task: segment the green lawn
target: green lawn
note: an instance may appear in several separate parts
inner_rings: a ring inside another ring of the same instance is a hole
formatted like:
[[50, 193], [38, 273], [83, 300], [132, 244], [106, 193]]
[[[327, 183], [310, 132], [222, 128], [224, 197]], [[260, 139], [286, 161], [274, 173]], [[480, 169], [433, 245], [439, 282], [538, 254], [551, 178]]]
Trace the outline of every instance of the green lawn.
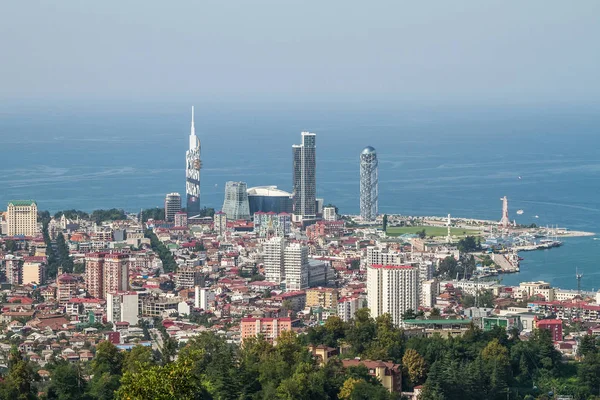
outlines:
[[[414, 234], [420, 230], [425, 229], [427, 236], [447, 236], [447, 227], [437, 226], [410, 226], [408, 227], [387, 227], [387, 235], [392, 236], [399, 236], [405, 234]], [[451, 234], [458, 237], [467, 236], [478, 236], [481, 232], [478, 230], [459, 228], [451, 228]]]

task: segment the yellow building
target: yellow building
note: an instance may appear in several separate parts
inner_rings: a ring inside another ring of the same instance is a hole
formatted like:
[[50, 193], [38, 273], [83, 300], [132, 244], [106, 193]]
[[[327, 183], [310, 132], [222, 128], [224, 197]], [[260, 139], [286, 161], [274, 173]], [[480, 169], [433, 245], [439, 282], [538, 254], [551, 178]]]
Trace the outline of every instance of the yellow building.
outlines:
[[37, 222], [37, 205], [35, 201], [31, 200], [18, 200], [16, 201], [10, 201], [8, 204], [6, 216], [7, 220], [7, 235], [12, 236], [19, 235], [30, 236], [34, 236], [38, 233]]
[[[29, 284], [33, 284], [42, 285], [45, 281], [46, 269], [44, 263], [36, 260], [28, 260], [26, 258], [22, 269], [23, 273], [23, 277], [22, 282], [24, 285]], [[27, 257], [31, 259], [38, 258], [46, 258], [44, 257]]]
[[316, 288], [306, 289], [306, 306], [311, 307], [321, 307], [325, 309], [332, 309], [337, 310], [338, 304], [339, 293], [337, 289], [331, 288], [327, 288], [320, 287]]

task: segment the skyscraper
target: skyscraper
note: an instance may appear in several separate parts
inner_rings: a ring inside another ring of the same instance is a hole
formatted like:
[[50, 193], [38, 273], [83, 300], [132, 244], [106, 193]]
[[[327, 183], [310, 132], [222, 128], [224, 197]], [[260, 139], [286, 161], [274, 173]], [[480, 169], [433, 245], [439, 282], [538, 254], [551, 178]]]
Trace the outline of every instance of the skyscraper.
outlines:
[[186, 153], [186, 184], [187, 210], [188, 216], [192, 217], [198, 215], [200, 212], [200, 175], [201, 161], [200, 157], [201, 147], [200, 141], [195, 133], [194, 120], [194, 107], [192, 107], [192, 113], [191, 130], [189, 138], [189, 148]]
[[395, 325], [402, 325], [402, 314], [410, 309], [415, 310], [419, 307], [418, 277], [419, 273], [418, 269], [411, 266], [391, 266], [379, 264], [367, 265], [367, 294], [368, 306], [371, 312], [371, 317], [376, 318], [386, 313], [390, 314], [392, 321]]
[[222, 211], [226, 214], [229, 219], [233, 220], [246, 219], [246, 220], [250, 219], [250, 214], [247, 190], [247, 186], [245, 182], [239, 182], [227, 181], [225, 187], [225, 196]]
[[378, 161], [376, 152], [374, 148], [370, 146], [366, 146], [360, 154], [360, 214], [362, 219], [368, 221], [374, 220], [376, 218], [378, 210]]
[[16, 201], [9, 201], [7, 209], [7, 222], [8, 228], [7, 235], [12, 236], [17, 235], [34, 236], [38, 233], [37, 218], [37, 205], [35, 201], [31, 200], [20, 200]]
[[302, 144], [298, 145], [293, 145], [293, 205], [294, 221], [300, 221], [314, 219], [316, 218], [316, 133], [302, 132]]
[[173, 222], [176, 214], [181, 211], [181, 197], [179, 193], [168, 193], [165, 198], [165, 204], [164, 208], [165, 212], [165, 217], [166, 221]]
[[300, 290], [308, 288], [308, 274], [309, 270], [308, 253], [308, 247], [302, 245], [298, 243], [291, 243], [284, 249], [284, 272], [286, 284], [286, 291], [295, 290]]

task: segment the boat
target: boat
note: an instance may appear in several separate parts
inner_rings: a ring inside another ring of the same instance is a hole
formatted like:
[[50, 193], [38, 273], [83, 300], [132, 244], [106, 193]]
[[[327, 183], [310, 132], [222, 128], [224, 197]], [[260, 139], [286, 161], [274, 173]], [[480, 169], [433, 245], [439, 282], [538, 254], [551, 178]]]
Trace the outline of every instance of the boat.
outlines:
[[524, 211], [520, 209], [520, 211], [519, 209], [516, 213], [519, 215], [521, 215], [525, 212]]
[[540, 217], [537, 215], [535, 215], [535, 218], [538, 219]]

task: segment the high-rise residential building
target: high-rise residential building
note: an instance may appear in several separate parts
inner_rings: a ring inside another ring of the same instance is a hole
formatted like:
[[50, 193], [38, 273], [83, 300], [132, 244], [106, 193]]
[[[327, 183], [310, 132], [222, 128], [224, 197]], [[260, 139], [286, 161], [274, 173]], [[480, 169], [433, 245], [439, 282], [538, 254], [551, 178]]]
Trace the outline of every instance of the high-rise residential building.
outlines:
[[138, 324], [139, 318], [139, 297], [137, 292], [131, 291], [133, 292], [109, 292], [106, 296], [106, 310], [107, 322], [117, 323], [118, 322], [127, 322], [131, 325], [135, 325]]
[[283, 331], [291, 331], [291, 318], [242, 318], [241, 323], [241, 335], [242, 343], [246, 338], [261, 336], [266, 340], [275, 344], [277, 339]]
[[390, 314], [392, 320], [395, 325], [402, 325], [402, 314], [410, 309], [417, 310], [419, 303], [419, 295], [418, 284], [419, 272], [417, 268], [410, 266], [392, 266], [377, 264], [367, 266], [367, 300], [373, 319], [386, 313]]
[[181, 194], [173, 192], [175, 193], [170, 193], [166, 195], [165, 200], [164, 208], [166, 221], [173, 222], [175, 218], [175, 215], [181, 211]]
[[408, 257], [408, 253], [406, 253], [396, 250], [389, 249], [384, 247], [368, 246], [367, 249], [367, 253], [366, 262], [367, 266], [375, 264], [392, 265], [401, 265], [405, 264], [409, 262]]
[[184, 212], [179, 212], [175, 214], [174, 219], [174, 223], [176, 227], [186, 227], [188, 226], [187, 219], [187, 214]]
[[275, 237], [264, 243], [264, 261], [265, 279], [270, 282], [280, 283], [285, 279], [284, 262], [284, 253], [286, 245], [286, 240], [282, 237]]
[[29, 236], [34, 236], [38, 233], [37, 220], [37, 205], [35, 201], [31, 200], [16, 200], [14, 201], [9, 201], [7, 208], [7, 235], [10, 236], [20, 235]]
[[224, 212], [220, 211], [214, 214], [213, 221], [214, 221], [213, 226], [213, 230], [220, 236], [221, 236], [226, 232], [227, 228], [227, 216]]
[[204, 286], [204, 275], [201, 267], [183, 266], [177, 269], [176, 277], [177, 285], [182, 288], [190, 289], [196, 286]]
[[85, 279], [86, 289], [89, 295], [94, 298], [103, 298], [104, 292], [104, 265], [105, 253], [88, 253], [85, 257]]
[[284, 253], [284, 273], [286, 285], [286, 290], [301, 290], [308, 287], [308, 273], [309, 269], [308, 254], [308, 247], [302, 245], [298, 243], [293, 243], [286, 246]]
[[18, 285], [22, 284], [23, 278], [23, 258], [21, 257], [10, 254], [8, 254], [4, 257], [5, 273], [7, 282], [13, 285]]
[[295, 221], [301, 221], [315, 219], [317, 214], [316, 209], [316, 134], [308, 132], [301, 132], [302, 142], [300, 145], [293, 145], [293, 212]]
[[306, 289], [306, 307], [320, 307], [324, 309], [331, 309], [337, 311], [338, 304], [339, 294], [338, 290], [334, 288], [317, 287], [317, 288]]
[[364, 307], [366, 300], [362, 296], [355, 294], [355, 295], [344, 297], [338, 300], [338, 316], [342, 321], [347, 322], [354, 318], [356, 311]]
[[250, 214], [247, 190], [247, 186], [245, 182], [239, 182], [227, 181], [225, 187], [225, 195], [222, 210], [225, 213], [229, 219], [236, 220], [244, 219], [246, 220], [250, 219]]
[[201, 144], [195, 132], [194, 121], [194, 107], [192, 107], [192, 113], [191, 130], [189, 138], [189, 148], [186, 153], [186, 205], [188, 216], [192, 217], [200, 214], [200, 170], [202, 165], [201, 162]]
[[323, 219], [326, 221], [336, 221], [337, 219], [337, 215], [335, 207], [329, 206], [323, 208]]
[[128, 274], [129, 268], [128, 254], [108, 254], [104, 257], [103, 276], [103, 294], [102, 298], [106, 299], [106, 294], [109, 292], [117, 292], [128, 291], [128, 286], [129, 278]]
[[34, 284], [41, 285], [45, 283], [46, 277], [46, 257], [37, 257], [33, 256], [31, 257], [24, 257], [24, 262], [22, 268], [22, 284], [26, 285], [29, 284]]
[[268, 238], [273, 236], [284, 237], [288, 235], [291, 231], [291, 218], [290, 214], [282, 213], [277, 214], [274, 212], [263, 213], [265, 212], [258, 212], [254, 213], [254, 231], [258, 237]]
[[374, 148], [370, 146], [366, 146], [360, 154], [360, 214], [362, 219], [366, 221], [371, 221], [376, 218], [378, 210], [378, 161], [376, 152]]
[[73, 297], [77, 296], [77, 278], [74, 276], [66, 273], [58, 276], [56, 280], [57, 286], [57, 291], [56, 297], [60, 305], [63, 306]]

